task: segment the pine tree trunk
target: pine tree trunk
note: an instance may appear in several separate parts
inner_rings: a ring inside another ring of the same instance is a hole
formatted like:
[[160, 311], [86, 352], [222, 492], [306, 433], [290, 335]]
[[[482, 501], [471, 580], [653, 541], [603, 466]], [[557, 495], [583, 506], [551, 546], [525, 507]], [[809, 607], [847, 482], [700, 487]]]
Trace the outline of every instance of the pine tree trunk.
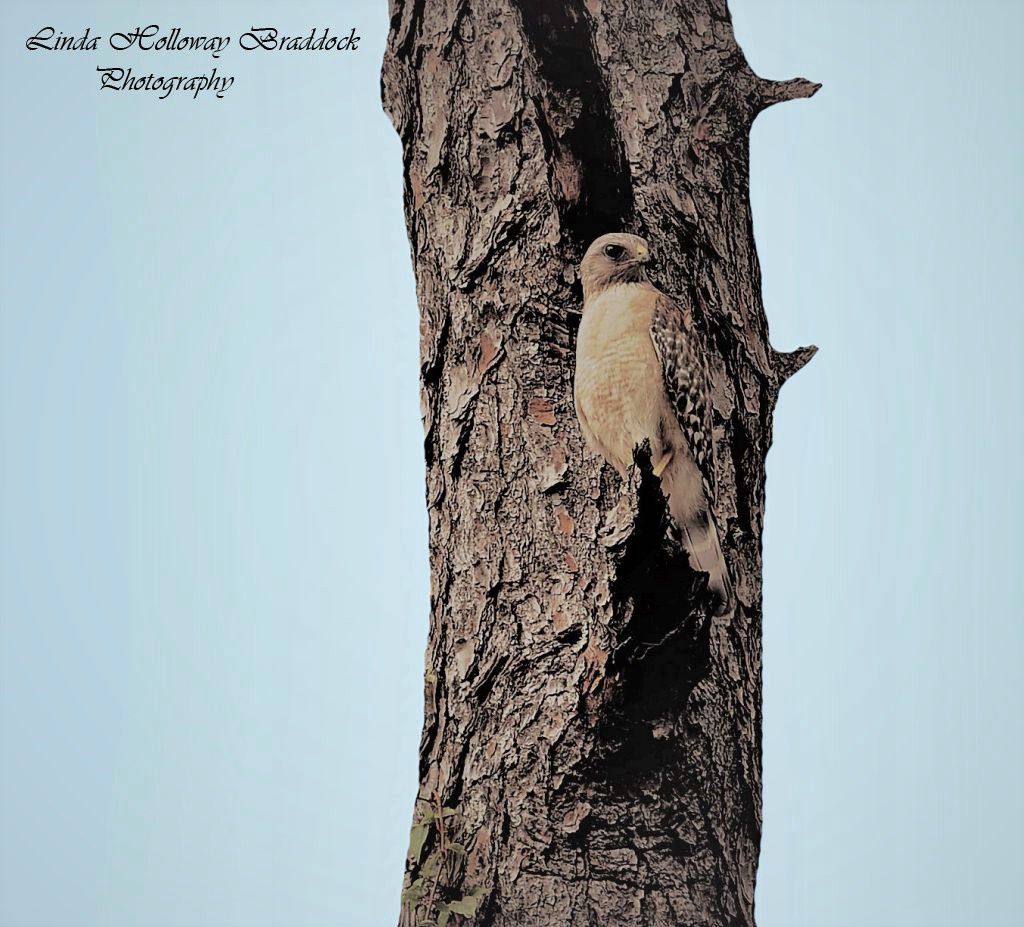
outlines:
[[[404, 144], [406, 213], [421, 314], [421, 374], [430, 533], [431, 609], [418, 794], [402, 921], [504, 925], [751, 925], [761, 826], [761, 557], [765, 464], [778, 389], [814, 353], [812, 347], [781, 355], [769, 345], [748, 197], [748, 136], [754, 116], [771, 103], [811, 95], [818, 87], [806, 81], [769, 82], [752, 74], [735, 40], [725, 0], [394, 0], [382, 84], [384, 103]], [[666, 527], [663, 500], [642, 453], [630, 485], [584, 449], [571, 398], [575, 337], [582, 300], [575, 268], [591, 239], [616, 229], [642, 234], [651, 243], [658, 286], [691, 305], [703, 336], [713, 383], [718, 510], [740, 606], [725, 619], [708, 616], [702, 584]]]

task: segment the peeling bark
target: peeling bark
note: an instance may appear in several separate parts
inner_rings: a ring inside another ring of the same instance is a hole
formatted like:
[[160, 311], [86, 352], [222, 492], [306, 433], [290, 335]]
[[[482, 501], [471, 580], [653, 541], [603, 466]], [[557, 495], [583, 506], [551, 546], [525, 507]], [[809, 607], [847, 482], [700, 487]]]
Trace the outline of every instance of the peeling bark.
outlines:
[[[761, 553], [765, 462], [779, 387], [812, 357], [813, 347], [780, 354], [769, 343], [749, 206], [748, 132], [757, 113], [773, 103], [812, 95], [818, 86], [803, 80], [771, 82], [754, 75], [736, 44], [725, 0], [473, 0], [394, 0], [382, 82], [383, 100], [404, 145], [406, 213], [421, 314], [421, 365], [431, 563], [431, 617], [416, 824], [428, 808], [453, 807], [445, 835], [426, 825], [424, 847], [410, 858], [406, 880], [431, 889], [402, 910], [405, 923], [432, 917], [475, 890], [472, 923], [491, 925], [751, 925], [761, 826]], [[658, 261], [652, 275], [662, 289], [689, 303], [705, 341], [713, 388], [719, 513], [740, 605], [732, 616], [713, 619], [702, 605], [704, 577], [693, 573], [666, 523], [664, 502], [642, 450], [630, 487], [584, 449], [571, 400], [574, 342], [581, 302], [575, 267], [591, 239], [614, 229], [642, 234]], [[424, 859], [441, 849], [441, 870], [425, 871]]]

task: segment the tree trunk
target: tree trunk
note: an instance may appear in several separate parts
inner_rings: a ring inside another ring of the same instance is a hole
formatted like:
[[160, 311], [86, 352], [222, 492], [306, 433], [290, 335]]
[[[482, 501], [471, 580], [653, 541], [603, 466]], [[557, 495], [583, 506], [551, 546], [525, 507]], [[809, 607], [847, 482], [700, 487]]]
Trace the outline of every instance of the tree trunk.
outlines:
[[[753, 75], [735, 41], [725, 0], [394, 0], [382, 84], [384, 103], [404, 144], [406, 209], [421, 315], [421, 373], [430, 534], [431, 604], [420, 778], [402, 911], [403, 923], [518, 925], [752, 925], [761, 825], [761, 551], [765, 461], [779, 388], [815, 351], [776, 352], [769, 344], [748, 199], [748, 136], [755, 115], [774, 102], [812, 95], [818, 86], [805, 81], [770, 82]], [[704, 339], [713, 390], [718, 507], [739, 607], [723, 619], [708, 615], [703, 576], [693, 573], [666, 523], [664, 501], [641, 450], [630, 486], [584, 448], [571, 399], [575, 336], [582, 301], [575, 267], [592, 238], [619, 229], [643, 235], [652, 245], [657, 285], [690, 305]]]

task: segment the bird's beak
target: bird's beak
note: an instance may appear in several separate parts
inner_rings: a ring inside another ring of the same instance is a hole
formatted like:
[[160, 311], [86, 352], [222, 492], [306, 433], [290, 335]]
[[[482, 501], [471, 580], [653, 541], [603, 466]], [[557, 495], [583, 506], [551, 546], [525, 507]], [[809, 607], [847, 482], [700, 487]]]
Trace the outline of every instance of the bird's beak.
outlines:
[[638, 259], [641, 264], [649, 264], [651, 260], [650, 252], [646, 247], [640, 246], [637, 251]]

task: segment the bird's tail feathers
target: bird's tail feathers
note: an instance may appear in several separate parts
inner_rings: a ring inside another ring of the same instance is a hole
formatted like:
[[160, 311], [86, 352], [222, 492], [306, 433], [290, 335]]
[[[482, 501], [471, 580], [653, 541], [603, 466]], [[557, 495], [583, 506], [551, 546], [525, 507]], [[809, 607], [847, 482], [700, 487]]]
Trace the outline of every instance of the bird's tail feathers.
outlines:
[[717, 527], [711, 514], [707, 512], [680, 525], [681, 534], [693, 568], [709, 575], [708, 587], [716, 599], [715, 615], [725, 615], [732, 611], [735, 605], [735, 596], [728, 569], [721, 546]]

